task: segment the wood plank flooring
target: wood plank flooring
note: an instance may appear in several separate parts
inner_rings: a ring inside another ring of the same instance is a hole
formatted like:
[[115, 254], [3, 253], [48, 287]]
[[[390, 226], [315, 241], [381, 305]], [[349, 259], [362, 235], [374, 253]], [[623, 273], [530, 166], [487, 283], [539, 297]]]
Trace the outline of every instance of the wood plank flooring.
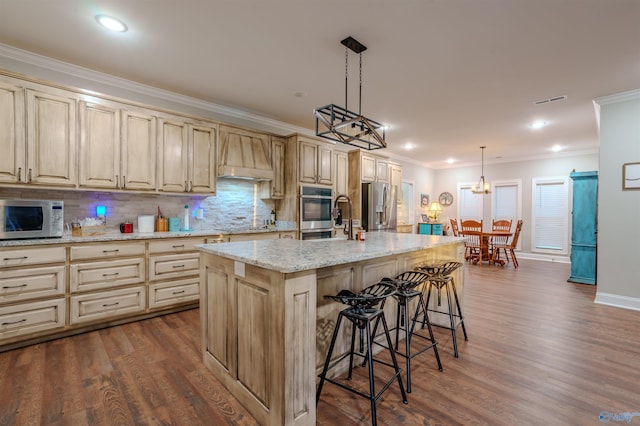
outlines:
[[[397, 386], [392, 386], [378, 402], [378, 422], [382, 425], [569, 425], [600, 424], [599, 415], [603, 412], [615, 414], [640, 412], [640, 313], [594, 304], [595, 287], [566, 282], [570, 265], [526, 260], [521, 260], [519, 269], [466, 265], [465, 316], [469, 338], [466, 343], [458, 330], [460, 358], [453, 358], [450, 332], [435, 328], [444, 370], [439, 373], [431, 350], [412, 360], [412, 391], [407, 406], [401, 403]], [[203, 366], [200, 354], [199, 313], [196, 309], [0, 353], [0, 425], [223, 425], [252, 425], [257, 423]], [[369, 402], [330, 384], [325, 384], [318, 408], [318, 425], [370, 424]], [[366, 369], [356, 368], [353, 381], [367, 387]], [[376, 375], [383, 379], [386, 372], [376, 364]], [[631, 424], [640, 423], [640, 416], [632, 418]]]

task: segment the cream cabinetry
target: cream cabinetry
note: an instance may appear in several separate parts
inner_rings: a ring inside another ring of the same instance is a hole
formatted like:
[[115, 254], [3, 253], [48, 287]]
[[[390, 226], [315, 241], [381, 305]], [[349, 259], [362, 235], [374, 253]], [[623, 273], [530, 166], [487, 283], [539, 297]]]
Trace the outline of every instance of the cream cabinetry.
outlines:
[[90, 101], [84, 99], [80, 103], [80, 122], [79, 181], [80, 187], [103, 189], [123, 189], [141, 191], [153, 191], [156, 187], [156, 128], [156, 118], [151, 112], [128, 110], [124, 104], [99, 99]]
[[2, 142], [3, 154], [0, 160], [0, 183], [27, 184], [51, 186], [73, 187], [77, 185], [76, 162], [76, 134], [77, 96], [73, 93], [8, 78], [0, 83], [0, 138]]
[[328, 185], [332, 185], [334, 172], [333, 157], [333, 149], [328, 145], [305, 138], [299, 137], [299, 182], [312, 183]]
[[93, 293], [74, 295], [70, 296], [70, 324], [76, 324], [103, 321], [125, 316], [144, 312], [146, 305], [146, 290], [144, 285], [138, 285], [138, 286], [114, 289], [107, 291]]
[[389, 165], [389, 179], [390, 184], [396, 186], [396, 198], [397, 204], [402, 204], [402, 166], [396, 163], [390, 162]]
[[146, 279], [145, 266], [145, 242], [118, 242], [114, 243], [78, 245], [70, 247], [69, 287], [70, 295], [70, 325], [98, 321], [102, 321], [144, 311], [146, 307], [146, 298], [145, 283]]
[[57, 331], [65, 327], [66, 310], [65, 297], [66, 269], [65, 265], [66, 255], [64, 247], [50, 247], [48, 248], [28, 248], [13, 250], [1, 250], [0, 255], [0, 311], [0, 345], [16, 341], [27, 335], [40, 335]]
[[0, 158], [0, 183], [24, 183], [26, 168], [25, 110], [24, 105], [24, 88], [20, 87], [16, 85], [0, 81], [0, 140], [2, 143], [4, 153]]
[[361, 173], [360, 178], [362, 182], [380, 182], [389, 183], [389, 163], [387, 159], [363, 153], [360, 152]]
[[149, 242], [149, 308], [152, 309], [195, 302], [199, 299], [199, 273], [200, 265], [199, 255], [194, 246], [205, 243], [205, 238], [184, 238]]
[[160, 181], [159, 189], [164, 192], [182, 192], [215, 194], [216, 172], [216, 125], [205, 125], [178, 118], [173, 119], [161, 119], [159, 126], [159, 177]]
[[282, 199], [285, 194], [285, 149], [286, 143], [285, 139], [273, 136], [271, 136], [271, 162], [274, 175], [272, 180], [263, 182], [261, 191], [262, 193], [262, 198], [273, 199]]
[[337, 195], [344, 194], [348, 194], [348, 177], [349, 172], [348, 167], [348, 154], [345, 152], [335, 151], [335, 194]]
[[51, 89], [50, 91], [27, 89], [26, 94], [27, 135], [26, 176], [26, 182], [30, 184], [63, 186], [72, 187], [77, 185], [76, 166], [76, 137], [77, 95], [71, 92]]

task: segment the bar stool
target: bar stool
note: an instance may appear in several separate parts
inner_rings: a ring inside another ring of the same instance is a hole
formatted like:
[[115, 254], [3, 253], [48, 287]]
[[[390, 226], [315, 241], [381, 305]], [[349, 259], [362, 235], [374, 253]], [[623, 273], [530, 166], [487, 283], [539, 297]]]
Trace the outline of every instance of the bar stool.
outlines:
[[[463, 263], [452, 261], [437, 261], [431, 264], [423, 265], [417, 268], [417, 269], [428, 274], [427, 285], [424, 289], [427, 293], [425, 305], [426, 309], [422, 318], [427, 318], [427, 312], [434, 312], [448, 315], [450, 320], [450, 327], [432, 324], [439, 327], [449, 328], [451, 330], [455, 357], [459, 357], [456, 336], [456, 330], [460, 325], [463, 331], [465, 342], [468, 338], [460, 305], [452, 272], [461, 267]], [[429, 309], [429, 302], [434, 289], [437, 293], [437, 306], [441, 307], [441, 292], [444, 287], [446, 292], [448, 307], [448, 312], [441, 311], [436, 309]], [[455, 309], [452, 303], [452, 295], [455, 302]], [[455, 322], [457, 317], [460, 322]]]
[[[394, 351], [390, 349], [392, 364], [373, 358], [372, 353], [373, 336], [371, 326], [371, 321], [381, 319], [389, 349], [392, 344], [386, 321], [382, 309], [378, 307], [385, 299], [396, 292], [395, 286], [381, 282], [368, 287], [357, 293], [342, 289], [336, 296], [325, 295], [324, 297], [350, 306], [340, 312], [338, 317], [322, 372], [319, 376], [320, 380], [318, 386], [316, 397], [316, 406], [319, 401], [324, 382], [329, 382], [369, 400], [371, 404], [372, 420], [372, 425], [377, 426], [376, 409], [376, 402], [379, 398], [390, 386], [397, 379], [403, 402], [408, 403], [401, 377], [402, 370], [398, 367]], [[365, 358], [368, 363], [369, 385], [369, 394], [365, 393], [327, 377], [327, 371], [349, 355], [349, 364], [348, 379], [352, 380], [353, 359], [355, 355]], [[351, 333], [351, 344], [350, 351], [341, 356], [330, 366], [331, 357], [343, 317], [352, 322]], [[380, 391], [376, 395], [373, 366], [374, 361], [394, 368], [395, 372]], [[355, 342], [356, 326], [359, 330], [360, 338], [359, 352], [355, 352]], [[364, 346], [364, 337], [362, 333], [366, 333], [366, 353]]]
[[[391, 296], [397, 301], [396, 320], [396, 326], [389, 330], [391, 332], [396, 331], [394, 351], [397, 354], [406, 358], [407, 392], [411, 393], [411, 359], [429, 349], [433, 348], [439, 371], [443, 370], [438, 351], [436, 342], [428, 316], [423, 316], [423, 326], [426, 325], [429, 333], [429, 337], [424, 336], [416, 333], [415, 328], [416, 323], [421, 312], [425, 312], [427, 310], [422, 291], [415, 289], [420, 285], [427, 282], [428, 278], [427, 274], [421, 271], [407, 271], [397, 275], [394, 279], [387, 278], [383, 278], [382, 282], [387, 282], [396, 286], [396, 293]], [[427, 346], [420, 348], [417, 352], [411, 353], [411, 341], [413, 337], [418, 337], [430, 342]], [[415, 311], [410, 323], [409, 310], [409, 304], [416, 296], [418, 299]], [[401, 331], [404, 331], [405, 348], [403, 353], [399, 349], [399, 338]], [[374, 334], [375, 336], [379, 320], [377, 318], [374, 328]], [[386, 300], [381, 303], [381, 310], [384, 306]], [[383, 346], [381, 343], [375, 342], [377, 344]]]

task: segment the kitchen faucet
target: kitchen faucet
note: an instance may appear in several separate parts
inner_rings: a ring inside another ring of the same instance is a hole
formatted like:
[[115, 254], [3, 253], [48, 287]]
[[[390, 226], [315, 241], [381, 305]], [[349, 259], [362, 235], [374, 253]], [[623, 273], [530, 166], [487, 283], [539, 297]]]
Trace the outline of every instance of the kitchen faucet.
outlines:
[[338, 218], [338, 214], [337, 203], [343, 198], [347, 200], [349, 205], [349, 216], [347, 228], [344, 229], [344, 233], [348, 235], [347, 240], [353, 240], [354, 238], [353, 236], [352, 201], [349, 196], [345, 194], [342, 194], [337, 196], [334, 202], [333, 215], [334, 220]]

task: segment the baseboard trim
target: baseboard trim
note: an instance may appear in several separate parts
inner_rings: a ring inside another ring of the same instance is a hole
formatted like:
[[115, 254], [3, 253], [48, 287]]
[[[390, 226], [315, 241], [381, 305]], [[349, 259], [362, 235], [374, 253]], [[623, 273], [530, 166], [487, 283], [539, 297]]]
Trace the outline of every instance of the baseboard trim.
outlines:
[[597, 292], [596, 294], [595, 303], [600, 304], [622, 308], [640, 311], [640, 298], [634, 297], [623, 296], [609, 293]]
[[570, 263], [570, 258], [567, 256], [560, 256], [548, 255], [532, 253], [528, 253], [516, 252], [517, 259], [528, 259], [533, 260], [553, 262], [560, 263]]

